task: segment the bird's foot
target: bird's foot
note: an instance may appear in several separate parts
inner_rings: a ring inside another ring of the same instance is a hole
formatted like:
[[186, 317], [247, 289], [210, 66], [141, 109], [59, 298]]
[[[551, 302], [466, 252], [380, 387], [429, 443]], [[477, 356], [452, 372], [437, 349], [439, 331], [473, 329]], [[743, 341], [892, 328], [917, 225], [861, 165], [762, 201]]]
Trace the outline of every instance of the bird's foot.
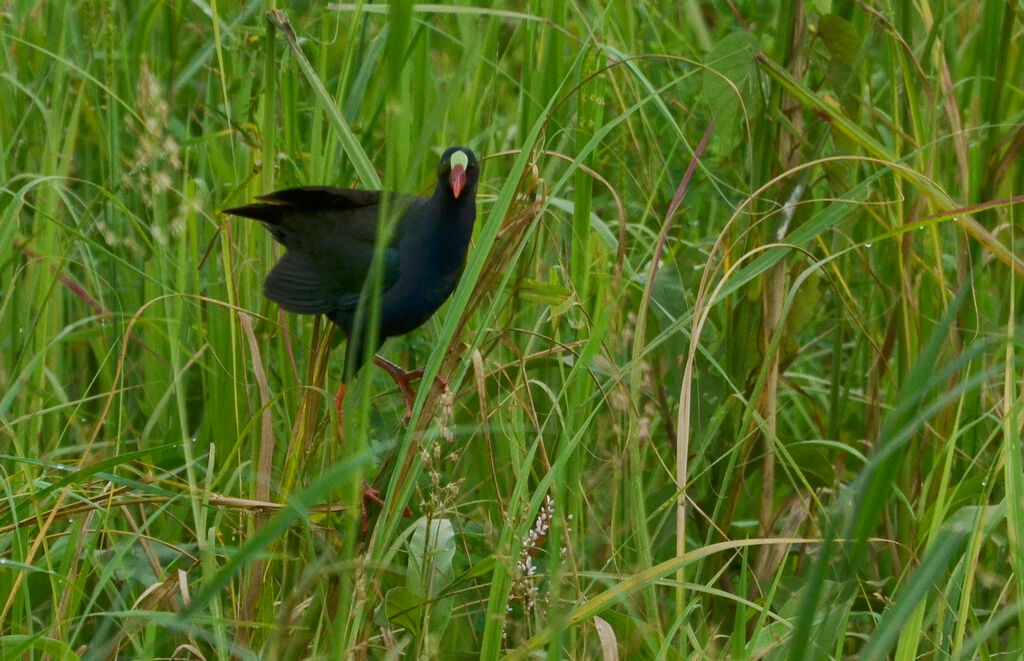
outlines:
[[[374, 362], [388, 373], [395, 382], [402, 394], [406, 410], [404, 421], [407, 425], [411, 419], [413, 411], [413, 403], [416, 393], [408, 384], [423, 377], [424, 372], [422, 368], [414, 370], [406, 370], [378, 355], [374, 355]], [[445, 389], [448, 384], [438, 377], [434, 380]]]
[[[383, 509], [385, 505], [379, 490], [364, 482], [363, 485], [363, 495], [361, 505], [361, 531], [364, 538], [368, 532], [369, 526], [368, 503], [371, 502]], [[408, 518], [412, 518], [412, 510], [407, 506], [403, 512], [403, 517]]]

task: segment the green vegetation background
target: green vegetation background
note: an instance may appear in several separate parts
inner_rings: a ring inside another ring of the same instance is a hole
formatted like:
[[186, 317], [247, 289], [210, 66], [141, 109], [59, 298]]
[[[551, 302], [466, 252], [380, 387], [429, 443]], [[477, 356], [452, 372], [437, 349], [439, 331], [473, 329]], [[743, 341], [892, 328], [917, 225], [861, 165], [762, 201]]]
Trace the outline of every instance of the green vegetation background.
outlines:
[[[3, 659], [204, 658], [1000, 659], [1024, 655], [1024, 472], [1022, 462], [1021, 262], [1024, 124], [1024, 5], [1007, 0], [771, 3], [720, 0], [497, 3], [494, 7], [293, 3], [265, 1], [58, 2], [11, 0], [0, 5], [0, 646]], [[448, 144], [467, 144], [483, 157], [477, 229], [465, 276], [452, 299], [426, 327], [384, 347], [390, 359], [427, 368], [410, 424], [387, 376], [367, 368], [356, 382], [340, 440], [332, 402], [342, 359], [320, 321], [283, 314], [261, 296], [262, 279], [279, 252], [261, 226], [217, 212], [275, 188], [313, 183], [429, 191], [438, 154]], [[380, 488], [387, 504], [360, 512], [363, 480]]]

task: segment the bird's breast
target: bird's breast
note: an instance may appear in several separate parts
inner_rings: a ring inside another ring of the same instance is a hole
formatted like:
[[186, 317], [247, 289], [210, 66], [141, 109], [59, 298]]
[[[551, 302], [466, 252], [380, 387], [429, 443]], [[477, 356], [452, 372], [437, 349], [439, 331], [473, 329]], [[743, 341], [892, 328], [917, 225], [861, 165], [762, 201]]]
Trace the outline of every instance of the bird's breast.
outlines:
[[398, 278], [385, 294], [382, 303], [381, 328], [385, 336], [394, 336], [410, 332], [425, 323], [445, 302], [453, 292], [463, 271], [473, 224], [472, 208], [466, 213], [449, 211], [441, 215], [432, 208], [431, 201], [421, 215], [434, 218], [429, 222], [406, 228], [398, 245]]

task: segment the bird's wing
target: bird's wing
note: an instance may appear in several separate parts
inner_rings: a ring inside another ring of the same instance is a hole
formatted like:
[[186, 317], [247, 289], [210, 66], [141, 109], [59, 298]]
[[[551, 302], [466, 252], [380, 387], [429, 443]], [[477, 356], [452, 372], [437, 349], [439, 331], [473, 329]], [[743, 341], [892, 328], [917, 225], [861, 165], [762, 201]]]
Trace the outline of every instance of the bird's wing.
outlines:
[[[329, 187], [301, 187], [281, 190], [259, 197], [262, 202], [225, 210], [229, 214], [260, 220], [288, 251], [267, 276], [264, 288], [265, 295], [289, 312], [312, 314], [355, 309], [371, 266], [379, 221], [381, 192]], [[393, 285], [399, 275], [399, 256], [397, 244], [399, 230], [384, 252], [383, 292]], [[396, 195], [390, 198], [396, 213], [402, 213], [422, 203], [422, 198]]]
[[[278, 242], [289, 248], [301, 248], [305, 237], [315, 233], [322, 234], [323, 229], [311, 232], [310, 224], [344, 226], [343, 231], [355, 235], [357, 239], [373, 241], [375, 236], [377, 211], [381, 196], [380, 192], [321, 186], [311, 186], [279, 190], [257, 198], [261, 202], [225, 209], [225, 213], [257, 220], [263, 222]], [[329, 214], [331, 219], [329, 223], [319, 220]]]
[[381, 196], [380, 191], [341, 188], [326, 186], [307, 186], [279, 190], [256, 198], [265, 202], [282, 205], [299, 206], [309, 211], [322, 210], [336, 210], [340, 211], [358, 209], [363, 207], [379, 205]]
[[[331, 255], [290, 250], [281, 258], [267, 276], [264, 285], [264, 295], [287, 311], [302, 314], [329, 314], [341, 310], [353, 310], [357, 307], [364, 283], [368, 277], [373, 251], [373, 244], [358, 246], [347, 244], [344, 254], [337, 250]], [[398, 251], [394, 248], [388, 248], [383, 252], [385, 260], [382, 285], [382, 292], [391, 287], [399, 276]]]
[[[258, 220], [264, 223], [278, 241], [287, 247], [302, 249], [312, 236], [317, 243], [324, 235], [343, 235], [348, 238], [371, 243], [375, 241], [382, 198], [382, 192], [322, 186], [311, 186], [285, 189], [257, 197], [261, 202], [225, 209], [224, 213]], [[424, 198], [408, 195], [392, 194], [387, 196], [392, 212], [399, 215], [412, 207], [423, 203]], [[318, 229], [309, 226], [320, 225]]]
[[267, 276], [264, 285], [264, 295], [286, 311], [302, 314], [312, 314], [327, 313], [335, 309], [338, 293], [322, 276], [315, 263], [304, 253], [290, 250], [277, 263]]

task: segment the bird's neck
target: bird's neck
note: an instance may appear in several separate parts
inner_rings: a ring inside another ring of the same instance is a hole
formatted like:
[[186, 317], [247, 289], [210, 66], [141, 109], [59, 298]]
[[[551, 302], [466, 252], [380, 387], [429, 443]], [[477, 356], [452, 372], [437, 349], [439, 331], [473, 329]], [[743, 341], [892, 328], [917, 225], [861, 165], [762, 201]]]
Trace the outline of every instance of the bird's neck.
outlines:
[[445, 212], [436, 214], [428, 214], [437, 225], [434, 232], [427, 232], [426, 236], [433, 237], [437, 242], [430, 251], [436, 255], [443, 256], [444, 260], [453, 265], [457, 263], [460, 271], [465, 258], [466, 250], [472, 235], [475, 218], [475, 198], [474, 191], [469, 189], [464, 190], [459, 198], [453, 198], [450, 189], [439, 187], [430, 203]]

